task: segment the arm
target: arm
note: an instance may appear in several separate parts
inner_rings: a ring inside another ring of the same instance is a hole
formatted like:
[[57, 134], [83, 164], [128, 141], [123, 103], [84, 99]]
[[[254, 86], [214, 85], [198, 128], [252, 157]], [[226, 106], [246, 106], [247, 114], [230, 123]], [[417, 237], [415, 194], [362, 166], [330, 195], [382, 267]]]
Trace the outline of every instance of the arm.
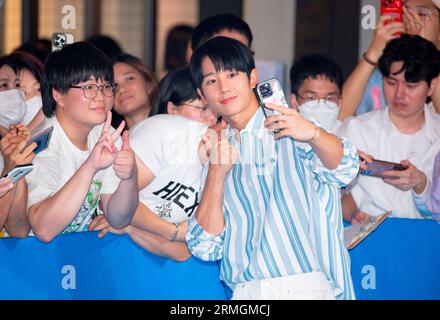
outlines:
[[121, 229], [129, 225], [136, 210], [139, 200], [139, 194], [137, 184], [137, 169], [134, 152], [131, 149], [129, 145], [129, 136], [127, 131], [125, 131], [122, 138], [123, 141], [121, 149], [117, 154], [113, 167], [116, 175], [121, 180], [115, 192], [110, 195], [103, 195], [102, 200], [104, 207], [104, 212], [109, 222], [114, 228]]
[[5, 229], [11, 237], [16, 237], [23, 238], [27, 236], [31, 230], [27, 215], [27, 187], [25, 179], [21, 179], [17, 184], [14, 191], [14, 196], [12, 200], [12, 204], [9, 211], [8, 218], [5, 225]]
[[185, 243], [179, 242], [173, 242], [152, 233], [141, 230], [130, 225], [120, 230], [112, 228], [104, 216], [99, 216], [90, 223], [89, 228], [90, 231], [101, 231], [98, 235], [101, 239], [108, 231], [115, 234], [128, 234], [135, 242], [148, 251], [159, 256], [168, 258], [177, 261], [185, 261], [189, 259], [191, 255]]
[[351, 193], [347, 193], [349, 194], [344, 194], [341, 199], [342, 208], [343, 214], [343, 218], [344, 220], [353, 224], [361, 223], [365, 221], [372, 216], [362, 211], [358, 208], [356, 203]]
[[[342, 121], [349, 116], [355, 115], [364, 93], [371, 75], [375, 69], [375, 65], [368, 63], [366, 59], [363, 58], [344, 83], [342, 93], [343, 98], [339, 118]], [[367, 59], [373, 62], [377, 63], [382, 54], [385, 47], [388, 42], [398, 37], [396, 33], [400, 32], [400, 33], [404, 32], [404, 24], [395, 22], [385, 25], [384, 24], [385, 20], [389, 19], [389, 16], [382, 16], [377, 24], [374, 36], [373, 41], [365, 54]]]

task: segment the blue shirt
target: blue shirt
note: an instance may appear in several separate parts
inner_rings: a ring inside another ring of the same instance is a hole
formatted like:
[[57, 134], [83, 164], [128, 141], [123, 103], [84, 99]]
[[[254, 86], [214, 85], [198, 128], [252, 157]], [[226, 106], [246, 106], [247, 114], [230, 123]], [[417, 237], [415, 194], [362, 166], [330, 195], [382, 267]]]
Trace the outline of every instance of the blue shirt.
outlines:
[[370, 77], [365, 91], [357, 111], [357, 115], [363, 114], [372, 111], [376, 110], [380, 110], [386, 108], [386, 104], [383, 89], [383, 80], [382, 75], [378, 69], [376, 69]]
[[[344, 155], [338, 168], [332, 171], [324, 167], [311, 147], [307, 144], [299, 144], [289, 137], [275, 141], [273, 134], [263, 127], [264, 115], [259, 108], [244, 130], [237, 137], [233, 129], [228, 127], [228, 138], [240, 152], [240, 157], [225, 180], [223, 199], [225, 226], [223, 233], [218, 236], [207, 233], [197, 222], [196, 217], [190, 220], [187, 235], [188, 247], [195, 256], [205, 260], [221, 260], [221, 278], [233, 289], [235, 285], [244, 282], [318, 271], [324, 272], [334, 289], [336, 297], [340, 299], [350, 299], [354, 297], [350, 273], [350, 261], [343, 242], [342, 217], [338, 188], [346, 185], [354, 179], [358, 170], [358, 162], [355, 148], [344, 139]], [[328, 201], [324, 205], [321, 201]]]

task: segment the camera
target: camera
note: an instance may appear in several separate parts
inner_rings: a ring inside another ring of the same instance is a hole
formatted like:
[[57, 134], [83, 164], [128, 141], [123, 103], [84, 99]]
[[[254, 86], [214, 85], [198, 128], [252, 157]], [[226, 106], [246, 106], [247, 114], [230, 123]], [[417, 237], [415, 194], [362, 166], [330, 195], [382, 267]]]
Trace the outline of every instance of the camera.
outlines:
[[262, 99], [270, 97], [274, 94], [273, 93], [270, 83], [264, 83], [259, 87], [260, 95], [260, 96]]
[[55, 32], [52, 36], [52, 51], [60, 50], [65, 46], [74, 42], [74, 38], [73, 34], [69, 33]]

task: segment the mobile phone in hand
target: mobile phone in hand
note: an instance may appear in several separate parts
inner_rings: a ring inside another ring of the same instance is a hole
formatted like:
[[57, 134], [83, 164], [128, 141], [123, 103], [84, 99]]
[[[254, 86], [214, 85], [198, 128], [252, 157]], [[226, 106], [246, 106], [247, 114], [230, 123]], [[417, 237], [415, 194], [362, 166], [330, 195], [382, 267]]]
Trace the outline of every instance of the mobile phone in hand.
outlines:
[[52, 34], [51, 44], [52, 42], [52, 52], [55, 51], [60, 50], [67, 45], [70, 44], [74, 43], [74, 36], [72, 33], [56, 32]]
[[389, 15], [392, 16], [392, 19], [386, 20], [384, 24], [388, 24], [392, 22], [403, 22], [403, 5], [402, 0], [381, 0], [381, 16], [385, 15]]
[[284, 106], [287, 108], [289, 108], [288, 104], [279, 80], [275, 78], [271, 78], [271, 79], [258, 83], [254, 89], [254, 91], [261, 106], [266, 118], [279, 112], [265, 108], [265, 103], [270, 103], [275, 105]]
[[31, 144], [35, 142], [37, 146], [33, 151], [34, 154], [37, 154], [46, 149], [49, 145], [50, 141], [54, 128], [55, 127], [50, 127], [33, 136], [29, 141], [25, 147], [26, 148]]
[[[397, 163], [379, 160], [373, 160], [372, 162], [367, 164], [369, 169], [359, 171], [363, 175], [375, 177], [384, 178], [383, 172], [388, 171], [403, 171], [409, 168], [399, 163]], [[389, 179], [391, 177], [385, 176]], [[359, 159], [363, 160], [362, 158]]]
[[16, 182], [29, 173], [33, 170], [33, 165], [31, 164], [27, 164], [25, 165], [20, 165], [16, 167], [10, 171], [3, 177], [2, 176], [1, 180], [8, 178], [10, 178], [14, 183]]

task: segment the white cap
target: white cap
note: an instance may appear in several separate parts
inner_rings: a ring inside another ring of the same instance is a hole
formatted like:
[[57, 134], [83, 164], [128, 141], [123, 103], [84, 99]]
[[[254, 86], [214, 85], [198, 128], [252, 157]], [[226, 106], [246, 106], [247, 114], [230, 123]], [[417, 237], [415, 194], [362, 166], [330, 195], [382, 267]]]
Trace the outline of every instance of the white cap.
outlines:
[[440, 0], [432, 0], [435, 5], [440, 9]]

